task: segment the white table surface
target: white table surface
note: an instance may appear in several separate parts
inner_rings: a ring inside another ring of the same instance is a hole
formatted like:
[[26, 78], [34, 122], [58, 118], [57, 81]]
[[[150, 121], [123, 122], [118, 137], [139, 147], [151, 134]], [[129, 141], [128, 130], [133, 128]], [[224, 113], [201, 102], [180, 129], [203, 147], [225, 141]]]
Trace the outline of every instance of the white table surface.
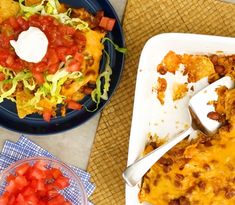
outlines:
[[[71, 130], [58, 134], [51, 135], [39, 137], [40, 136], [24, 135], [26, 136], [56, 156], [60, 159], [65, 162], [86, 170], [88, 162], [97, 127], [100, 116], [100, 114], [98, 114], [87, 122], [80, 126]], [[4, 144], [5, 140], [17, 141], [21, 133], [12, 132], [4, 128], [0, 128], [0, 150]], [[115, 9], [120, 19], [122, 19], [123, 14], [126, 3], [126, 0], [109, 0]]]

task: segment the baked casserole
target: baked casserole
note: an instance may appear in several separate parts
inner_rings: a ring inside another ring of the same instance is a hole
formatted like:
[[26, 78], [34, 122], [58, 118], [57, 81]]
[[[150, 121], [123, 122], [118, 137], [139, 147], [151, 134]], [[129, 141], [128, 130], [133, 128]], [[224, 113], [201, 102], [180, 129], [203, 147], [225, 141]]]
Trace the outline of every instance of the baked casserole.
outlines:
[[[235, 154], [234, 150], [235, 146], [235, 89], [229, 90], [225, 87], [217, 88], [218, 100], [214, 102], [207, 102], [213, 104], [215, 108], [214, 112], [208, 114], [208, 118], [219, 121], [223, 124], [214, 136], [207, 136], [199, 132], [197, 137], [191, 140], [185, 139], [162, 157], [144, 176], [139, 195], [140, 202], [147, 202], [154, 205], [235, 205]], [[178, 65], [184, 65], [183, 73], [188, 75], [188, 83], [195, 82], [207, 76], [210, 83], [224, 76], [228, 75], [234, 78], [235, 74], [234, 70], [235, 66], [235, 56], [215, 55], [208, 56], [204, 55], [187, 55], [189, 54], [179, 55], [170, 50], [156, 70], [162, 75], [161, 78], [168, 72], [175, 73], [180, 66]], [[149, 142], [144, 151], [144, 155], [159, 147], [163, 142], [157, 137], [151, 136]], [[185, 84], [183, 89], [173, 89], [176, 97], [172, 100], [177, 100], [185, 96], [185, 93], [189, 91], [192, 87], [186, 89], [187, 85]], [[165, 101], [161, 97], [161, 104]], [[160, 95], [165, 96], [161, 91]]]

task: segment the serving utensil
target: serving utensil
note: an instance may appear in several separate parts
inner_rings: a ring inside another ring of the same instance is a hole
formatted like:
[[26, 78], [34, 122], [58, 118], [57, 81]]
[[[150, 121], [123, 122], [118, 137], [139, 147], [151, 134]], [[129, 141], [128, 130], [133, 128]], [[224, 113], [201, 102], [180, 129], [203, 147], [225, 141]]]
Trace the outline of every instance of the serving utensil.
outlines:
[[225, 86], [229, 89], [234, 88], [234, 82], [228, 75], [216, 81], [200, 91], [191, 98], [189, 102], [188, 112], [189, 114], [190, 124], [189, 128], [161, 146], [135, 162], [126, 168], [126, 169], [123, 173], [123, 177], [126, 183], [130, 186], [135, 186], [141, 179], [144, 175], [163, 155], [177, 144], [188, 136], [195, 131], [199, 130], [207, 135], [211, 135], [215, 133], [221, 125], [219, 122], [208, 118], [207, 114], [214, 111], [214, 106], [207, 103], [218, 98], [216, 91], [216, 87], [217, 88], [221, 86]]

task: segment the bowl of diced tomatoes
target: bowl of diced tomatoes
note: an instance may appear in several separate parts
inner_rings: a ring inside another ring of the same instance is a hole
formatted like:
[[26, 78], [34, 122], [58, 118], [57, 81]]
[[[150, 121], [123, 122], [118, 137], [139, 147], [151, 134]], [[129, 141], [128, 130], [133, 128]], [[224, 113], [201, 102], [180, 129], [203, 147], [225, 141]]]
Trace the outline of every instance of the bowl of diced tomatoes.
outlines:
[[0, 205], [88, 205], [87, 196], [80, 178], [76, 174], [71, 168], [62, 162], [54, 159], [42, 157], [33, 157], [20, 160], [11, 165], [0, 174]]

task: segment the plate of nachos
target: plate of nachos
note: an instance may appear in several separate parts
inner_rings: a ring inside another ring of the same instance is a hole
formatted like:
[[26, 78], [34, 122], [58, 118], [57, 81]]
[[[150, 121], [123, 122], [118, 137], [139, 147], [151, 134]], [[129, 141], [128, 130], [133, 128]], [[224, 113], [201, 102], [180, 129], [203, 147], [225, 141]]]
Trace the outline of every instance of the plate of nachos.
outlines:
[[114, 10], [108, 1], [80, 1], [66, 0], [62, 1], [54, 0], [2, 0], [0, 5], [0, 121], [2, 126], [12, 130], [26, 133], [39, 134], [49, 134], [67, 130], [81, 124], [89, 119], [102, 109], [113, 93], [119, 81], [123, 65], [125, 51], [122, 30], [117, 16]]

